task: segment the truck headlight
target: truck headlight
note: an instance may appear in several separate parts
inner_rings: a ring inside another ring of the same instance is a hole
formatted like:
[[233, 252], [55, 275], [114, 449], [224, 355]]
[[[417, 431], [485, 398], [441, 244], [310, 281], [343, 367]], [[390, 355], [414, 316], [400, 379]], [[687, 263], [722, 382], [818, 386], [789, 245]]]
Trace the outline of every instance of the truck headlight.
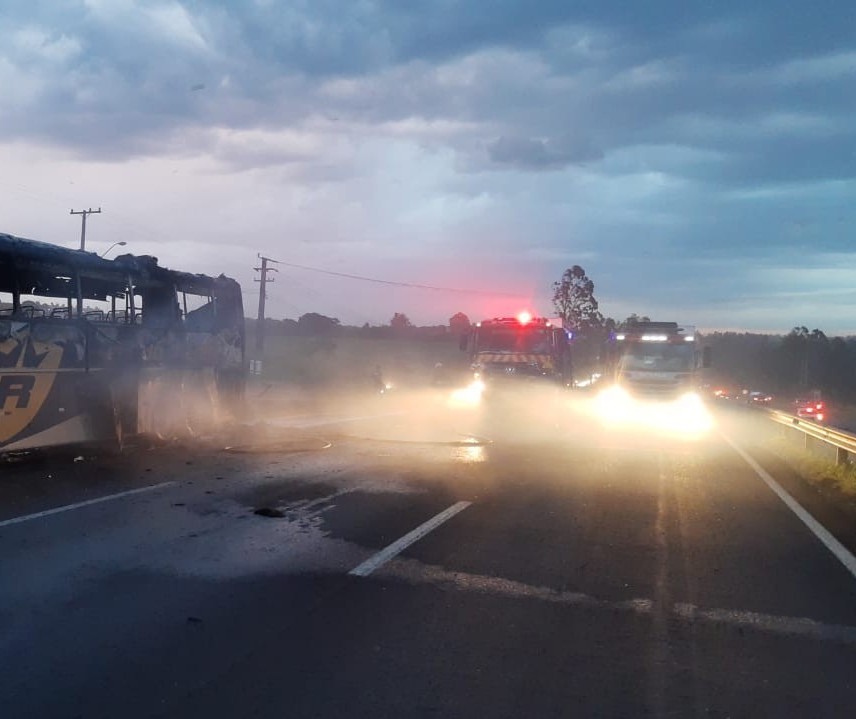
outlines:
[[616, 385], [599, 392], [595, 399], [595, 409], [598, 416], [601, 420], [609, 424], [621, 423], [629, 420], [631, 416], [633, 401], [629, 394], [622, 388]]
[[454, 407], [474, 407], [480, 403], [485, 387], [485, 383], [479, 378], [475, 378], [466, 388], [457, 389], [452, 392], [449, 400], [449, 404]]

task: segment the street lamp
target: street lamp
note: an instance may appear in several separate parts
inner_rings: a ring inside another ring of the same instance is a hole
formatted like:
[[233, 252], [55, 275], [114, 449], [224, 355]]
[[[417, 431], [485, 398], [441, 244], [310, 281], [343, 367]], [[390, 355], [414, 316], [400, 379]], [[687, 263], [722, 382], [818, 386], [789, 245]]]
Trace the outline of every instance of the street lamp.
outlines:
[[114, 248], [118, 246], [126, 246], [128, 242], [124, 241], [119, 241], [110, 246], [101, 256], [103, 258]]

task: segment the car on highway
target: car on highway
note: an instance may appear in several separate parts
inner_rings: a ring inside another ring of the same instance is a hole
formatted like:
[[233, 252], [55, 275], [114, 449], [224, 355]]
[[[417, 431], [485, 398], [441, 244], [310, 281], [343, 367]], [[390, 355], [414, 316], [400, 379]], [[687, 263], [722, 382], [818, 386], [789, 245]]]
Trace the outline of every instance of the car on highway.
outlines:
[[713, 399], [721, 401], [727, 401], [731, 399], [735, 396], [733, 391], [726, 388], [718, 388], [713, 391]]
[[827, 417], [827, 409], [825, 404], [821, 399], [803, 398], [799, 398], [794, 401], [794, 408], [793, 412], [798, 418], [812, 420], [818, 422], [824, 422]]

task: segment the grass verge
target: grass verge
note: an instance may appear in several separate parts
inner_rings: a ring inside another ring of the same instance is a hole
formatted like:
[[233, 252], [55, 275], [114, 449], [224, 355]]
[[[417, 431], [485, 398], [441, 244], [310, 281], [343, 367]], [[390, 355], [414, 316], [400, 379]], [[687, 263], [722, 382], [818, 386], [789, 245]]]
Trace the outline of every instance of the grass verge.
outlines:
[[851, 463], [837, 464], [830, 460], [818, 457], [782, 438], [769, 440], [770, 448], [790, 466], [809, 484], [834, 501], [839, 506], [856, 515], [856, 464]]

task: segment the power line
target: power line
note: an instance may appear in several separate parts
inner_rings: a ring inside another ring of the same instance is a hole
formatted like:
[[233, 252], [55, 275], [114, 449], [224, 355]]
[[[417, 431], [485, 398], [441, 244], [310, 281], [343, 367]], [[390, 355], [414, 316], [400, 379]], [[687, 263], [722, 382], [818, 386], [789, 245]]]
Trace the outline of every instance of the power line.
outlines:
[[379, 284], [436, 291], [493, 296], [503, 296], [519, 298], [524, 295], [520, 293], [495, 292], [484, 290], [477, 290], [428, 285], [416, 283], [387, 280], [340, 272], [280, 261], [276, 261], [281, 265], [322, 274], [356, 280]]
[[[309, 284], [297, 279], [290, 275], [289, 280], [290, 286], [300, 289], [302, 294], [306, 294], [317, 299], [319, 303], [327, 307], [334, 312], [339, 313], [341, 312], [350, 313], [351, 316], [370, 324], [375, 320], [364, 314], [350, 305], [346, 307], [337, 302], [330, 300], [329, 293], [323, 294]], [[294, 305], [289, 305], [301, 314], [303, 313]]]

